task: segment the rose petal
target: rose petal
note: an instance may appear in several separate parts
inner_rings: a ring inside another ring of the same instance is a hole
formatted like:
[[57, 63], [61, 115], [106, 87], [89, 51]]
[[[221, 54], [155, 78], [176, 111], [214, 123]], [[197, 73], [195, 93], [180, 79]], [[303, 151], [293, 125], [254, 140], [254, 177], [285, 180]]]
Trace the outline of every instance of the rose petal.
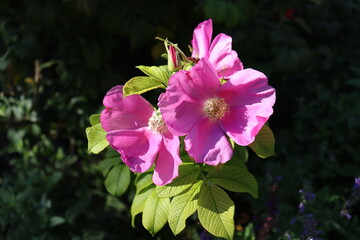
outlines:
[[192, 57], [200, 58], [207, 57], [210, 44], [212, 36], [212, 20], [210, 19], [199, 24], [195, 29], [193, 33], [193, 38], [191, 42], [191, 44], [193, 48]]
[[218, 122], [223, 130], [231, 138], [239, 145], [246, 146], [250, 144], [254, 141], [256, 136], [269, 117], [263, 117], [259, 115], [272, 115], [272, 108], [267, 108], [260, 104], [254, 104], [254, 105], [243, 107], [236, 107], [230, 108], [229, 113], [223, 118]]
[[203, 104], [206, 99], [210, 99], [214, 94], [216, 90], [220, 85], [220, 82], [217, 76], [217, 74], [206, 59], [202, 59], [192, 68], [188, 71], [180, 71], [176, 73], [170, 78], [168, 87], [165, 93], [160, 95], [158, 105], [162, 114], [162, 116], [170, 132], [177, 136], [182, 136], [187, 134], [196, 122], [199, 119], [204, 115], [203, 110]]
[[273, 106], [275, 102], [275, 89], [268, 85], [266, 76], [261, 72], [251, 69], [245, 69], [234, 74], [229, 81], [222, 85], [218, 90], [217, 95], [225, 100], [230, 106], [229, 112], [219, 121], [220, 126], [226, 133], [230, 137], [239, 145], [246, 146], [253, 142], [258, 132], [264, 124], [273, 113]]
[[217, 62], [216, 59], [221, 58], [222, 58], [228, 54], [232, 51], [232, 38], [229, 36], [223, 33], [219, 33], [213, 40], [209, 49], [210, 54], [209, 58], [208, 58], [211, 63], [215, 63]]
[[238, 71], [243, 70], [243, 65], [238, 56], [236, 52], [237, 51], [231, 51], [230, 53], [226, 55], [220, 56], [214, 60], [213, 59], [214, 62], [212, 63], [218, 74], [218, 77], [225, 79], [229, 79], [232, 75]]
[[161, 134], [152, 132], [149, 128], [145, 127], [140, 129], [130, 130], [118, 130], [109, 132], [106, 137], [107, 141], [110, 143], [111, 147], [119, 152], [124, 163], [134, 172], [145, 172], [151, 167], [154, 162], [160, 147], [162, 138]]
[[178, 176], [178, 167], [182, 162], [179, 156], [179, 147], [180, 143], [179, 138], [175, 136], [168, 132], [163, 135], [163, 140], [158, 155], [153, 176], [153, 182], [157, 185], [164, 185], [169, 183]]
[[109, 90], [104, 98], [103, 103], [106, 108], [102, 112], [100, 118], [101, 124], [104, 130], [108, 132], [114, 130], [131, 129], [143, 127], [147, 126], [149, 118], [153, 115], [154, 109], [151, 104], [139, 95], [131, 95], [123, 99], [123, 91], [122, 93], [123, 86], [118, 85]]
[[207, 59], [202, 59], [193, 67], [189, 70], [189, 76], [191, 80], [192, 84], [192, 92], [197, 94], [200, 98], [201, 99], [208, 99], [212, 97], [217, 89], [220, 85], [220, 81], [217, 75], [217, 73], [213, 67], [208, 61]]
[[182, 136], [187, 134], [191, 128], [202, 115], [202, 104], [199, 102], [193, 99], [184, 93], [183, 89], [179, 86], [174, 85], [167, 88], [166, 93], [162, 93], [159, 98], [159, 102], [158, 105], [160, 109], [163, 119], [167, 126], [168, 130], [172, 133], [177, 136]]
[[[225, 100], [230, 106], [235, 107], [243, 107], [249, 105], [260, 103], [267, 107], [267, 108], [271, 109], [275, 102], [275, 89], [268, 85], [267, 77], [262, 73], [256, 70], [250, 69], [246, 69], [237, 72], [225, 83], [218, 88], [217, 95]], [[271, 115], [272, 111], [268, 110], [263, 114], [259, 113], [261, 117], [262, 116], [267, 117]]]
[[203, 118], [194, 126], [184, 140], [185, 144], [185, 149], [189, 154], [196, 162], [201, 163], [205, 163], [211, 165], [217, 165], [220, 163], [224, 163], [231, 159], [233, 152], [232, 148], [225, 134], [221, 129], [216, 121], [210, 120], [206, 118]]

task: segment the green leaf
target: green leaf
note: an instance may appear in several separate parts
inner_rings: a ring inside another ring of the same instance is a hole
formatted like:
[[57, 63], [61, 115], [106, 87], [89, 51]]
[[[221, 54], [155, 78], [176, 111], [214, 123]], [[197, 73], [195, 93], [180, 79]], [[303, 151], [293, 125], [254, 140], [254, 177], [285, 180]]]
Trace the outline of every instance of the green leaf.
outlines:
[[274, 148], [275, 144], [275, 140], [274, 135], [270, 128], [266, 125], [264, 125], [259, 132], [255, 138], [255, 141], [248, 146], [260, 157], [265, 158], [276, 155], [275, 154], [275, 152]]
[[186, 219], [190, 216], [197, 210], [198, 200], [198, 194], [202, 185], [203, 185], [203, 181], [201, 180], [194, 184], [193, 184], [191, 188], [185, 193], [174, 197], [171, 202], [168, 220], [169, 225], [174, 235], [178, 234], [185, 228], [186, 224]]
[[136, 185], [136, 193], [138, 193], [148, 186], [153, 185], [152, 176], [153, 175], [149, 172], [144, 172], [146, 173], [138, 173], [135, 180], [134, 184]]
[[234, 234], [234, 226], [235, 228], [234, 219], [234, 204], [225, 191], [216, 185], [206, 186], [207, 187], [202, 188], [199, 194], [198, 207], [198, 216], [199, 220], [205, 229], [212, 234], [216, 236], [228, 239], [232, 239]]
[[241, 167], [230, 165], [232, 166], [228, 166], [224, 165], [220, 170], [216, 170], [216, 169], [207, 175], [207, 179], [212, 182], [230, 191], [237, 192], [246, 192], [251, 194], [254, 198], [258, 198], [258, 186], [255, 177], [250, 173], [248, 171], [245, 166]]
[[177, 195], [185, 191], [190, 188], [192, 184], [194, 184], [197, 180], [199, 176], [200, 172], [199, 167], [193, 164], [187, 164], [185, 165], [180, 165], [179, 170], [179, 176], [172, 181], [171, 183], [164, 186], [156, 186], [156, 192], [158, 197], [172, 197]]
[[231, 144], [233, 148], [233, 160], [234, 158], [238, 160], [239, 160], [244, 163], [246, 163], [248, 160], [248, 152], [246, 147], [242, 146], [236, 144], [233, 139], [229, 138]]
[[119, 156], [118, 157], [108, 158], [101, 161], [95, 166], [96, 169], [101, 172], [104, 177], [108, 174], [109, 171], [113, 166], [118, 164], [121, 163], [121, 160]]
[[154, 79], [159, 82], [163, 83], [165, 86], [166, 87], [168, 83], [168, 79], [170, 78], [171, 74], [171, 73], [166, 65], [158, 66], [150, 66], [152, 67], [146, 66], [141, 65], [136, 67], [139, 69], [148, 76]]
[[115, 196], [119, 196], [123, 194], [127, 189], [129, 185], [130, 181], [130, 172], [129, 168], [125, 165], [124, 164], [120, 164], [113, 167], [108, 174], [105, 180], [105, 186], [108, 192], [113, 195]]
[[123, 88], [123, 93], [124, 97], [135, 94], [141, 94], [148, 91], [159, 88], [165, 88], [166, 86], [162, 83], [155, 79], [151, 77], [143, 76], [138, 76], [133, 78], [132, 78], [128, 81], [125, 84]]
[[106, 148], [109, 144], [107, 140], [106, 139], [106, 134], [107, 134], [102, 128], [100, 124], [100, 123], [97, 124], [91, 127], [86, 128], [86, 133], [88, 141], [88, 151], [92, 153], [97, 154]]
[[151, 234], [153, 236], [166, 224], [168, 216], [170, 205], [170, 199], [168, 198], [158, 198], [156, 194], [156, 192], [152, 192], [148, 197], [145, 203], [145, 205], [143, 211], [142, 221], [143, 225]]
[[145, 203], [151, 193], [155, 191], [155, 187], [153, 186], [149, 186], [139, 191], [138, 190], [136, 194], [134, 197], [131, 207], [132, 222], [132, 226], [135, 227], [135, 216], [140, 213], [143, 212], [145, 205]]
[[91, 115], [89, 119], [90, 123], [92, 126], [97, 124], [100, 123], [100, 114], [95, 114]]
[[62, 217], [58, 216], [52, 216], [50, 219], [50, 226], [52, 227], [63, 224], [65, 221], [66, 220]]

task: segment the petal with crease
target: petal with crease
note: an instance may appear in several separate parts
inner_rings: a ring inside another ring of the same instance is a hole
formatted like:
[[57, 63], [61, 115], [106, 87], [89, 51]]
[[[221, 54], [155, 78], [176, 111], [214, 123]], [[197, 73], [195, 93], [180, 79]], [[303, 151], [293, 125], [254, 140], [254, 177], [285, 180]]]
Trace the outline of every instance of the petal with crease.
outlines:
[[189, 154], [196, 162], [201, 163], [205, 163], [211, 165], [216, 165], [227, 162], [232, 156], [233, 151], [231, 146], [225, 134], [219, 126], [217, 121], [210, 120], [206, 118], [202, 118], [191, 130], [190, 133], [186, 136], [185, 140], [185, 149]]
[[121, 155], [123, 162], [134, 172], [145, 172], [152, 166], [154, 162], [160, 147], [162, 138], [161, 134], [152, 132], [148, 127], [132, 130], [118, 130], [109, 132], [106, 137], [112, 148], [118, 151]]
[[167, 133], [163, 134], [163, 139], [156, 163], [154, 172], [153, 177], [153, 182], [157, 185], [164, 185], [169, 183], [178, 176], [178, 167], [182, 162], [179, 156], [179, 149], [180, 143], [179, 138], [167, 132]]
[[123, 98], [122, 86], [118, 85], [109, 90], [104, 98], [103, 103], [106, 108], [102, 112], [100, 116], [101, 124], [104, 130], [108, 132], [114, 130], [133, 129], [147, 126], [149, 118], [153, 115], [154, 109], [151, 104], [139, 95], [131, 95], [125, 98]]
[[212, 20], [210, 19], [199, 24], [195, 29], [193, 33], [193, 38], [191, 42], [192, 47], [193, 47], [192, 57], [200, 58], [207, 57], [210, 44], [212, 36], [212, 29], [213, 31], [212, 24]]

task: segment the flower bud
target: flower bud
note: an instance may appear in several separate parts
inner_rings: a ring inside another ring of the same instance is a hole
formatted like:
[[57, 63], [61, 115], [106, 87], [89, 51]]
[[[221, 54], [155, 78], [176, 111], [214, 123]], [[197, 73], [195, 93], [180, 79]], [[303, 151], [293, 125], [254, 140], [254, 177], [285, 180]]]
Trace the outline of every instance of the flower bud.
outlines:
[[178, 52], [174, 46], [167, 43], [169, 42], [165, 41], [164, 40], [166, 50], [168, 55], [168, 66], [169, 70], [173, 72], [174, 71], [180, 70], [182, 68], [182, 64], [180, 56]]

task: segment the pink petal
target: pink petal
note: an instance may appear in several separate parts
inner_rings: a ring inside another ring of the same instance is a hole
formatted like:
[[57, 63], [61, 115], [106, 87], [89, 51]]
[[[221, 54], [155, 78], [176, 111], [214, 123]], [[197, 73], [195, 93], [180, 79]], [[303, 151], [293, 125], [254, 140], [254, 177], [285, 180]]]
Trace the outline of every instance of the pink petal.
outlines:
[[179, 147], [180, 143], [179, 138], [175, 136], [168, 132], [163, 135], [163, 141], [159, 151], [158, 158], [157, 158], [154, 172], [153, 177], [153, 182], [157, 185], [164, 185], [169, 183], [178, 176], [178, 167], [182, 162], [179, 156]]
[[237, 51], [232, 51], [228, 54], [220, 57], [220, 56], [215, 60], [217, 61], [213, 63], [213, 65], [217, 72], [219, 77], [225, 79], [229, 79], [235, 73], [241, 70], [243, 70], [243, 65], [238, 56], [236, 52]]
[[253, 142], [258, 132], [264, 124], [273, 113], [273, 106], [275, 102], [275, 89], [268, 85], [266, 76], [261, 72], [251, 69], [245, 69], [234, 74], [229, 81], [222, 85], [217, 92], [217, 96], [223, 98], [230, 106], [229, 112], [219, 121], [221, 127], [226, 133], [230, 137], [239, 145], [246, 146]]
[[234, 73], [243, 69], [243, 66], [236, 52], [232, 50], [232, 38], [224, 33], [219, 33], [212, 42], [209, 51], [209, 55], [208, 60], [214, 67], [218, 73], [219, 77], [228, 79]]
[[216, 73], [207, 61], [206, 59], [202, 59], [192, 68], [188, 71], [180, 71], [171, 76], [169, 82], [169, 86], [166, 90], [166, 92], [160, 95], [158, 105], [162, 114], [162, 116], [170, 132], [177, 136], [186, 135], [197, 121], [204, 115], [203, 110], [203, 102], [213, 96], [220, 83]]
[[202, 115], [202, 105], [201, 103], [193, 99], [184, 93], [183, 89], [179, 86], [174, 85], [167, 88], [166, 93], [162, 93], [159, 98], [159, 102], [158, 105], [160, 109], [163, 119], [167, 126], [168, 130], [172, 133], [177, 136], [181, 136], [185, 135], [189, 132], [191, 128]]
[[[242, 107], [246, 105], [250, 105], [260, 103], [268, 108], [272, 108], [275, 102], [275, 89], [268, 85], [268, 81], [266, 76], [262, 73], [256, 70], [250, 69], [246, 69], [237, 72], [224, 84], [218, 88], [217, 96], [224, 98], [229, 105], [233, 107]], [[267, 110], [262, 116], [266, 117], [270, 116]]]
[[123, 162], [134, 172], [145, 172], [151, 167], [154, 162], [160, 147], [162, 138], [161, 134], [156, 133], [152, 132], [148, 127], [132, 130], [118, 130], [109, 132], [106, 137], [112, 148], [118, 151], [121, 155]]
[[221, 33], [217, 35], [212, 42], [209, 50], [210, 54], [209, 58], [208, 58], [211, 63], [217, 62], [215, 60], [219, 58], [222, 58], [228, 54], [232, 51], [232, 38], [229, 36], [223, 33]]
[[209, 63], [207, 59], [201, 59], [196, 65], [189, 70], [189, 75], [193, 83], [192, 86], [192, 92], [197, 94], [197, 95], [201, 96], [201, 99], [207, 99], [213, 96], [215, 92], [220, 85], [220, 81], [217, 75], [217, 73], [210, 63]]
[[125, 129], [131, 129], [143, 127], [148, 125], [148, 121], [154, 111], [154, 109], [151, 104], [139, 95], [131, 95], [123, 99], [123, 91], [122, 93], [123, 86], [118, 85], [109, 90], [104, 98], [103, 103], [106, 108], [102, 112], [100, 118], [101, 124], [105, 131], [109, 132], [109, 131]]
[[208, 51], [209, 49], [212, 36], [212, 20], [210, 19], [199, 24], [195, 29], [193, 33], [193, 38], [191, 42], [191, 44], [193, 48], [192, 57], [200, 58], [207, 57]]
[[260, 104], [254, 104], [254, 105], [243, 107], [238, 107], [230, 108], [229, 113], [223, 118], [219, 122], [221, 128], [225, 131], [228, 136], [234, 140], [237, 144], [242, 146], [246, 146], [250, 144], [254, 141], [256, 136], [269, 117], [263, 117], [259, 115], [271, 115], [273, 110], [265, 107]]
[[185, 148], [191, 157], [195, 159], [196, 162], [201, 163], [205, 163], [211, 165], [217, 165], [220, 163], [224, 163], [231, 159], [233, 151], [231, 146], [225, 134], [219, 126], [217, 121], [210, 120], [206, 118], [202, 118], [191, 130], [190, 133], [186, 136], [185, 140]]

